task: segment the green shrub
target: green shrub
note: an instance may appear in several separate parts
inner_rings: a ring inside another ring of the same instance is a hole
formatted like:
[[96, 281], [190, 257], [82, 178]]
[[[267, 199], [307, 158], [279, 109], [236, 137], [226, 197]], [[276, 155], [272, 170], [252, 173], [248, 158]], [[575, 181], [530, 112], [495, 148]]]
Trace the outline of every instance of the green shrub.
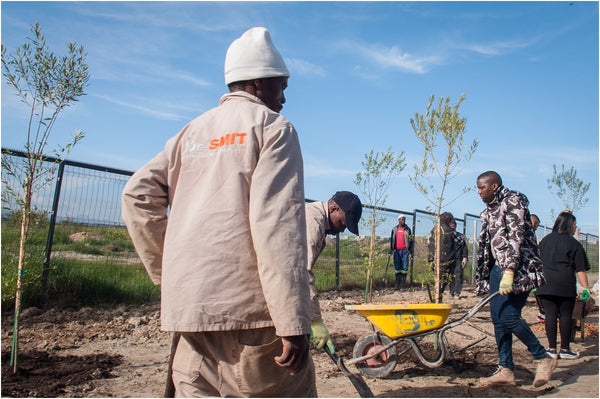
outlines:
[[[22, 284], [22, 301], [23, 307], [40, 306], [42, 301], [41, 290], [41, 285], [44, 256], [44, 251], [37, 247], [32, 247], [26, 254], [24, 261]], [[2, 291], [1, 292], [1, 304], [2, 312], [15, 307], [16, 284], [18, 271], [18, 253], [6, 251], [3, 248], [1, 256], [2, 263], [1, 268]]]

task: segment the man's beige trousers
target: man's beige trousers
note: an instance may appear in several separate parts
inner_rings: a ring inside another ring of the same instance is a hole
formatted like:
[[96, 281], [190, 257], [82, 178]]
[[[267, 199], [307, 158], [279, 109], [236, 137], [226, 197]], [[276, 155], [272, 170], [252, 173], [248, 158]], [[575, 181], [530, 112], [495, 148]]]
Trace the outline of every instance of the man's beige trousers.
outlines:
[[176, 351], [173, 363], [173, 380], [176, 397], [316, 397], [315, 373], [313, 361], [310, 355], [303, 370], [293, 375], [289, 369], [278, 366], [273, 358], [282, 354], [282, 341], [275, 334], [275, 328], [259, 328], [261, 329], [211, 332], [182, 333]]

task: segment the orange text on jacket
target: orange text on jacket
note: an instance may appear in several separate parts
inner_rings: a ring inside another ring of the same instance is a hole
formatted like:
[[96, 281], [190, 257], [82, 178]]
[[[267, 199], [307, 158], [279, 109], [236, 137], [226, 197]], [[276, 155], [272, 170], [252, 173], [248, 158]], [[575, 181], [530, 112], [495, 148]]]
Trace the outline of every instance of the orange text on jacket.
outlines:
[[217, 139], [210, 140], [209, 150], [213, 150], [223, 146], [232, 145], [243, 145], [245, 137], [246, 137], [247, 133], [230, 133], [232, 134], [227, 134]]

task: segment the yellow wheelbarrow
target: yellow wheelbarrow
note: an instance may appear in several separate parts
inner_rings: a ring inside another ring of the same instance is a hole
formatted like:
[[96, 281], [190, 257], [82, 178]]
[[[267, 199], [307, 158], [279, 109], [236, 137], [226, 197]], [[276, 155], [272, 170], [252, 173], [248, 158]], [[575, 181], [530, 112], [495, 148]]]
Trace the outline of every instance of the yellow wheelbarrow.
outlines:
[[[383, 378], [389, 375], [395, 367], [399, 356], [412, 348], [418, 358], [424, 365], [432, 368], [437, 367], [443, 363], [447, 350], [452, 354], [449, 345], [445, 336], [445, 332], [467, 321], [499, 293], [497, 292], [482, 300], [458, 320], [444, 324], [451, 310], [451, 306], [447, 304], [381, 304], [345, 305], [346, 310], [355, 310], [362, 314], [378, 331], [364, 335], [356, 342], [353, 352], [354, 358], [344, 362], [348, 365], [354, 364], [362, 374], [370, 377]], [[418, 343], [425, 337], [433, 333], [438, 333], [438, 340], [441, 341], [439, 353], [436, 359], [426, 359]], [[411, 346], [397, 354], [397, 345], [406, 342]]]

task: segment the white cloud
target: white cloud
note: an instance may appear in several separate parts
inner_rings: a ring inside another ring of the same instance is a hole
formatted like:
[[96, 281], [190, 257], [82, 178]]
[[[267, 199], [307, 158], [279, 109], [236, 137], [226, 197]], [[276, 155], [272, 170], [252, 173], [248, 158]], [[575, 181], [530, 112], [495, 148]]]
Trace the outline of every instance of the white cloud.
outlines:
[[354, 73], [356, 73], [356, 74], [364, 79], [373, 80], [371, 79], [376, 79], [380, 76], [379, 75], [371, 72], [366, 72], [366, 69], [364, 68], [360, 65], [356, 65], [353, 69]]
[[325, 161], [318, 159], [314, 157], [304, 156], [304, 173], [305, 177], [342, 177], [355, 176], [356, 172], [357, 171], [332, 167]]
[[[399, 45], [385, 45], [378, 43], [345, 42], [340, 44], [340, 48], [358, 55], [367, 61], [373, 62], [383, 68], [418, 74], [425, 74], [435, 66], [442, 65], [455, 58], [458, 53], [466, 51], [488, 56], [499, 56], [508, 54], [514, 51], [532, 46], [540, 41], [541, 37], [525, 38], [520, 38], [509, 40], [502, 40], [486, 43], [467, 43], [445, 37], [440, 40], [438, 46], [421, 54], [414, 54], [404, 51]], [[356, 72], [361, 74], [361, 67], [355, 67]]]
[[317, 65], [311, 63], [305, 60], [294, 58], [286, 58], [285, 63], [291, 71], [289, 72], [293, 74], [296, 72], [301, 75], [305, 76], [324, 77], [327, 75], [325, 69]]
[[507, 54], [517, 50], [529, 47], [539, 41], [539, 38], [532, 38], [530, 39], [517, 39], [502, 41], [498, 41], [490, 43], [479, 43], [459, 45], [455, 47], [459, 49], [464, 49], [485, 55], [496, 56]]
[[399, 47], [395, 45], [391, 46], [384, 46], [380, 44], [366, 45], [357, 43], [353, 43], [348, 46], [365, 58], [378, 64], [384, 68], [396, 69], [412, 73], [423, 74], [433, 65], [442, 63], [442, 58], [437, 55], [421, 56], [415, 56], [404, 51]]
[[[182, 70], [165, 63], [160, 63], [155, 60], [150, 61], [144, 56], [133, 57], [131, 56], [118, 58], [113, 55], [111, 59], [109, 52], [105, 54], [97, 53], [98, 59], [93, 62], [94, 69], [93, 74], [94, 79], [110, 81], [163, 82], [180, 82], [202, 87], [212, 86], [212, 83], [188, 71]], [[89, 61], [91, 65], [93, 61]]]
[[[84, 3], [79, 5], [76, 10], [81, 16], [102, 19], [110, 21], [115, 21], [129, 25], [140, 25], [158, 27], [173, 27], [173, 21], [177, 21], [176, 28], [187, 30], [193, 32], [216, 32], [233, 30], [238, 29], [239, 25], [234, 21], [223, 18], [215, 18], [210, 21], [213, 23], [203, 23], [198, 17], [200, 12], [206, 12], [205, 10], [201, 11], [195, 10], [192, 2], [188, 8], [183, 3], [179, 7], [175, 7], [167, 2], [164, 3], [158, 2], [143, 3], [134, 2], [122, 3], [125, 6], [117, 13], [109, 2], [106, 8], [99, 8], [96, 3], [91, 7]], [[222, 8], [214, 8], [210, 11], [218, 15], [227, 10], [227, 6]]]
[[564, 163], [566, 167], [575, 166], [576, 168], [596, 170], [598, 169], [598, 160], [599, 154], [596, 140], [595, 146], [585, 147], [559, 147], [561, 148], [551, 147], [536, 149], [541, 159], [547, 161], [552, 160], [551, 164], [556, 164], [560, 169], [560, 165]]
[[211, 86], [211, 83], [188, 72], [176, 69], [166, 65], [153, 66], [154, 75], [159, 77], [165, 80], [179, 80], [185, 82], [190, 83], [197, 86]]
[[138, 103], [133, 103], [127, 102], [123, 100], [108, 96], [100, 95], [93, 95], [96, 97], [100, 98], [104, 100], [118, 105], [136, 110], [142, 113], [153, 117], [158, 119], [165, 120], [181, 120], [186, 119], [186, 116], [179, 114], [171, 112], [163, 111], [167, 107], [158, 105], [154, 108], [150, 108], [146, 106], [143, 106]]

